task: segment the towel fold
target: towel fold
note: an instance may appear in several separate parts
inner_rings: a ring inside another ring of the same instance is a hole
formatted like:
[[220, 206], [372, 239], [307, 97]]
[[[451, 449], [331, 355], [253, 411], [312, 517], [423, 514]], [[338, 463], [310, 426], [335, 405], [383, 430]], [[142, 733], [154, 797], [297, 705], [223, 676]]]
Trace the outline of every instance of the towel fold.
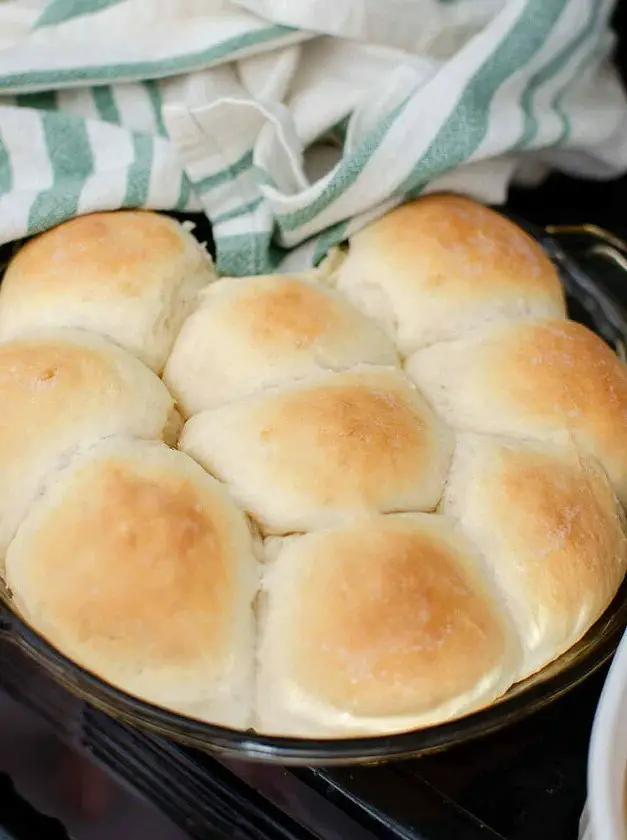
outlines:
[[452, 189], [495, 204], [504, 202], [509, 184], [554, 169], [595, 178], [611, 177], [627, 169], [627, 111], [624, 93], [610, 59], [614, 40], [608, 22], [614, 4], [605, 0], [306, 0], [291, 4], [275, 0], [8, 0], [0, 5], [0, 243], [39, 232], [77, 214], [127, 207], [204, 212], [213, 223], [220, 271], [237, 276], [315, 264], [331, 245], [404, 199], [438, 189]]

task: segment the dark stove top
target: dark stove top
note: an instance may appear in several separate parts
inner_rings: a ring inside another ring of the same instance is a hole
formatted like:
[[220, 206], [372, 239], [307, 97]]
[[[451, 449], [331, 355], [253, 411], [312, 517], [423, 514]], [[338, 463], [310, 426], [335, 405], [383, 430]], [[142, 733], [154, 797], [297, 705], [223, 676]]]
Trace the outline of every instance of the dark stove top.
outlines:
[[[419, 760], [366, 767], [318, 769], [287, 769], [238, 762], [219, 763], [214, 759], [120, 727], [94, 711], [86, 716], [85, 736], [94, 754], [131, 779], [150, 797], [157, 788], [170, 792], [162, 805], [179, 825], [186, 824], [192, 837], [207, 838], [206, 825], [222, 829], [225, 837], [258, 838], [320, 838], [324, 840], [380, 838], [417, 838], [431, 840], [573, 840], [577, 837], [579, 819], [585, 800], [586, 763], [590, 730], [598, 697], [605, 675], [605, 669], [553, 706], [506, 731], [441, 754]], [[224, 813], [215, 813], [218, 801]]]
[[67, 840], [67, 835], [62, 825], [57, 821], [39, 813], [17, 793], [10, 778], [4, 774], [0, 774], [0, 840], [25, 840], [29, 838], [40, 840]]
[[[585, 796], [586, 761], [590, 729], [606, 668], [552, 706], [505, 731], [440, 754], [418, 760], [376, 766], [320, 769], [291, 769], [231, 761], [227, 763], [120, 724], [71, 698], [19, 652], [0, 640], [0, 686], [53, 723], [60, 734], [149, 799], [192, 838], [236, 838], [242, 840], [392, 840], [575, 840]], [[65, 836], [59, 824], [40, 817], [17, 797], [0, 775], [0, 823], [11, 840], [62, 840]]]

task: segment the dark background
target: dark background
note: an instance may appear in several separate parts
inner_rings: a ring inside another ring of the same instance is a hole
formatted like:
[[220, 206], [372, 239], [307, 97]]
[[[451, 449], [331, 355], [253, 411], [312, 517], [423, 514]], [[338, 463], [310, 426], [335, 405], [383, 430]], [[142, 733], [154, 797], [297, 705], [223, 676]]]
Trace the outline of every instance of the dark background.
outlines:
[[[627, 237], [627, 175], [610, 182], [585, 181], [556, 174], [551, 176], [541, 187], [530, 190], [512, 189], [509, 205], [522, 217], [540, 224], [556, 224], [592, 222]], [[622, 0], [618, 3], [613, 20], [613, 27], [618, 36], [618, 44], [615, 57], [624, 83], [627, 88], [627, 0]]]

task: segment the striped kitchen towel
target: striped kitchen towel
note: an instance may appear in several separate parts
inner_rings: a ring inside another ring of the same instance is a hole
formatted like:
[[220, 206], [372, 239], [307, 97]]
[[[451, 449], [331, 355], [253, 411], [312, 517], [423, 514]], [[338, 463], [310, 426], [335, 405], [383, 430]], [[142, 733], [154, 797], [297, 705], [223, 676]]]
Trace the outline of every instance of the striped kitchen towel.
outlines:
[[237, 276], [316, 263], [333, 244], [403, 199], [437, 189], [453, 189], [493, 203], [503, 202], [510, 181], [535, 179], [554, 168], [591, 177], [608, 177], [627, 169], [627, 112], [625, 96], [611, 63], [610, 0], [298, 0], [28, 0], [5, 0], [0, 3], [0, 243], [39, 232], [77, 214], [128, 206], [204, 212], [213, 224], [220, 271]]

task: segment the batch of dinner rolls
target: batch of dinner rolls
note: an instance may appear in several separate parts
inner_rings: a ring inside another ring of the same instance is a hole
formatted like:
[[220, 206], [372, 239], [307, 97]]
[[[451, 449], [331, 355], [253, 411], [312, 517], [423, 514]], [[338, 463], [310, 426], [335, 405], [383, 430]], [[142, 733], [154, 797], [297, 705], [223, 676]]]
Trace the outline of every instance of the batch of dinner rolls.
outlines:
[[11, 259], [0, 290], [0, 569], [17, 612], [66, 656], [132, 695], [200, 720], [267, 734], [325, 738], [400, 732], [453, 719], [490, 704], [516, 682], [538, 671], [577, 642], [610, 604], [627, 566], [623, 504], [627, 503], [627, 369], [603, 341], [568, 317], [557, 271], [538, 244], [506, 218], [466, 198], [437, 194], [403, 205], [358, 233], [318, 268], [305, 274], [219, 279], [208, 254], [184, 225], [157, 213], [124, 211], [81, 216], [31, 240]]

